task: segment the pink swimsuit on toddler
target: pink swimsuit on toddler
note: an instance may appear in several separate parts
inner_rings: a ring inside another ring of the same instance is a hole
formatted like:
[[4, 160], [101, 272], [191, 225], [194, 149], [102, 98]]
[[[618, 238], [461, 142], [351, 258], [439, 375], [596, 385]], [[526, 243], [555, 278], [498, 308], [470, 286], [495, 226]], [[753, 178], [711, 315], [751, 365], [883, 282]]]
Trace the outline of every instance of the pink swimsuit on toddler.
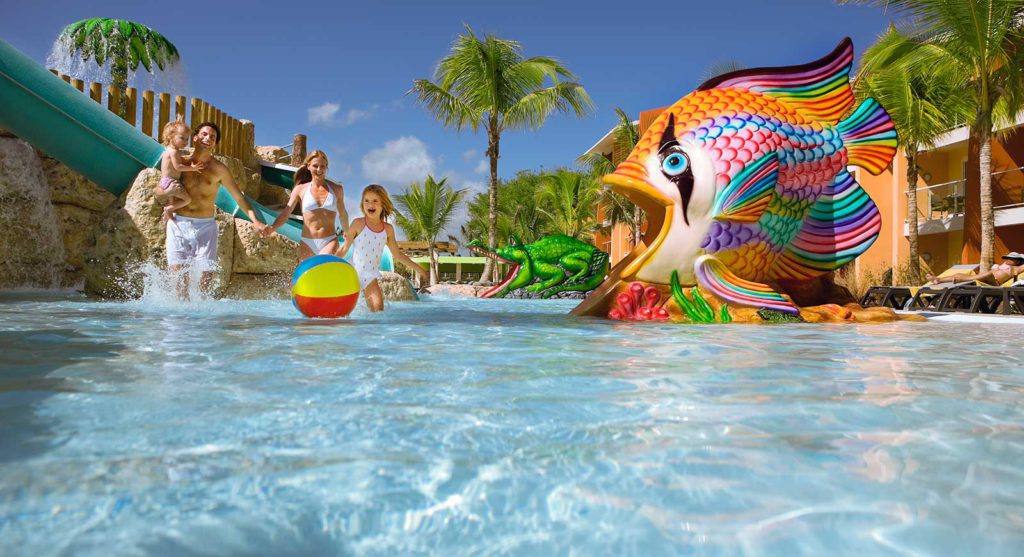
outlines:
[[176, 184], [180, 184], [180, 180], [166, 176], [160, 178], [159, 187], [163, 190], [167, 190], [171, 188]]

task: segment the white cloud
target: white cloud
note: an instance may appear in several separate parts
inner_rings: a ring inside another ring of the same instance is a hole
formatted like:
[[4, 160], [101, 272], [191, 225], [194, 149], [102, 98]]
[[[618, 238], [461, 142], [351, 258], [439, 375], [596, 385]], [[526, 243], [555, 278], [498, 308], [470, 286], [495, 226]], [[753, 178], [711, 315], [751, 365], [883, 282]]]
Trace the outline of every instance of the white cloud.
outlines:
[[428, 174], [434, 174], [436, 163], [435, 159], [430, 155], [425, 144], [414, 136], [405, 136], [386, 142], [383, 147], [371, 150], [361, 159], [363, 176], [370, 181], [382, 183], [385, 187], [404, 190], [412, 181], [423, 181]]
[[470, 162], [478, 157], [476, 149], [470, 149], [463, 152], [462, 157], [465, 162]]
[[336, 126], [347, 126], [362, 121], [370, 119], [379, 109], [379, 105], [375, 104], [364, 109], [356, 108], [351, 108], [344, 112], [344, 116], [338, 117], [341, 108], [340, 104], [331, 102], [326, 102], [318, 106], [307, 109], [308, 115], [308, 124], [313, 125]]
[[336, 103], [326, 102], [322, 104], [308, 109], [308, 123], [311, 125], [322, 124], [331, 124], [340, 108], [340, 105]]
[[481, 159], [478, 163], [474, 170], [478, 174], [485, 174], [489, 172], [490, 168], [489, 160], [485, 159]]

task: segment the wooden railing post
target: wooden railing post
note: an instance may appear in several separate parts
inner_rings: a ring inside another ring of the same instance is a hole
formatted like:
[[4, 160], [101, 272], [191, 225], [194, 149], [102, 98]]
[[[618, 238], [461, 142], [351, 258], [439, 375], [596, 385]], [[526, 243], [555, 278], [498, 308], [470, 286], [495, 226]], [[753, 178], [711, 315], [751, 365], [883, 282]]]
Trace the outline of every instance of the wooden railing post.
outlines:
[[295, 134], [293, 138], [292, 153], [291, 162], [293, 166], [300, 166], [305, 158], [306, 156], [306, 136], [303, 134]]
[[102, 104], [102, 87], [100, 83], [91, 82], [89, 88], [90, 92], [90, 96], [96, 103]]
[[72, 84], [75, 88], [84, 93], [85, 89], [84, 85], [85, 85], [83, 80], [79, 79], [73, 79]]
[[49, 71], [54, 75], [59, 77], [59, 73], [58, 70], [54, 69], [50, 69]]
[[255, 130], [254, 125], [251, 121], [245, 120], [240, 120], [240, 145], [243, 163], [249, 167], [258, 168], [258, 162], [255, 150]]
[[232, 118], [232, 149], [236, 158], [242, 159], [243, 151], [241, 141], [241, 123], [236, 119]]
[[170, 105], [171, 101], [169, 93], [159, 93], [159, 117], [157, 130], [157, 134], [160, 135], [164, 127], [170, 120]]
[[126, 99], [127, 105], [125, 118], [127, 122], [133, 126], [136, 126], [137, 104], [137, 89], [133, 87], [127, 89], [126, 94]]
[[67, 83], [71, 84], [71, 77], [68, 75], [60, 74], [59, 77]]
[[118, 113], [119, 106], [120, 90], [113, 85], [108, 85], [107, 90], [107, 106], [108, 110], [116, 114]]
[[177, 95], [179, 96], [175, 96], [175, 120], [180, 118], [182, 122], [187, 122], [186, 118], [186, 98], [183, 96]]
[[221, 110], [217, 108], [215, 122], [220, 131], [220, 137], [218, 137], [218, 149], [219, 151], [224, 148], [224, 141], [225, 139], [224, 134], [227, 132], [225, 124], [225, 113]]
[[201, 110], [202, 100], [198, 98], [192, 98], [190, 102], [190, 108], [191, 116], [189, 121], [190, 123], [191, 133], [194, 134], [197, 126], [201, 120]]
[[[142, 117], [141, 121], [142, 127], [142, 132], [148, 136], [154, 137], [153, 130], [154, 99], [154, 95], [153, 91], [145, 90], [142, 95], [143, 99], [142, 104]], [[161, 138], [157, 137], [158, 141]]]

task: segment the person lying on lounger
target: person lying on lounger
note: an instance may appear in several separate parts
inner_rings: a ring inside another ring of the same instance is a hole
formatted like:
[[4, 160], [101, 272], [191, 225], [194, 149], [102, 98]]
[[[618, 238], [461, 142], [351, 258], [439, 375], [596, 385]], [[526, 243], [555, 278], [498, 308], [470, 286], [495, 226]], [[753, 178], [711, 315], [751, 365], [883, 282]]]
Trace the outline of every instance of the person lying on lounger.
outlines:
[[1024, 255], [1016, 252], [1012, 252], [1002, 257], [1003, 263], [993, 265], [989, 271], [976, 274], [955, 274], [943, 277], [928, 275], [929, 282], [935, 284], [949, 282], [957, 283], [959, 282], [978, 281], [995, 286], [999, 286], [1012, 278], [1016, 279], [1018, 275], [1024, 274]]

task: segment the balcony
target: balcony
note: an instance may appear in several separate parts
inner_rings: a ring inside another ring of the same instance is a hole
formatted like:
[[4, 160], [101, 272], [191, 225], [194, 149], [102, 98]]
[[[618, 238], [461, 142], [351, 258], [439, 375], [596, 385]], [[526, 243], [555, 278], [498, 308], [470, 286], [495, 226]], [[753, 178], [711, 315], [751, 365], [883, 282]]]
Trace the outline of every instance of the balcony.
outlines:
[[[962, 230], [965, 202], [965, 193], [966, 179], [953, 181], [917, 188], [917, 203], [918, 233], [922, 235], [949, 232], [956, 230]], [[904, 223], [904, 236], [909, 236], [909, 227]], [[909, 196], [909, 190], [903, 194]]]
[[[917, 211], [919, 234], [923, 235], [962, 230], [965, 207], [965, 195], [966, 179], [953, 181], [917, 188], [918, 203]], [[992, 191], [995, 227], [1024, 224], [1024, 166], [992, 173]], [[909, 235], [909, 228], [904, 224], [904, 236]], [[909, 195], [909, 191], [905, 191], [904, 195]]]

